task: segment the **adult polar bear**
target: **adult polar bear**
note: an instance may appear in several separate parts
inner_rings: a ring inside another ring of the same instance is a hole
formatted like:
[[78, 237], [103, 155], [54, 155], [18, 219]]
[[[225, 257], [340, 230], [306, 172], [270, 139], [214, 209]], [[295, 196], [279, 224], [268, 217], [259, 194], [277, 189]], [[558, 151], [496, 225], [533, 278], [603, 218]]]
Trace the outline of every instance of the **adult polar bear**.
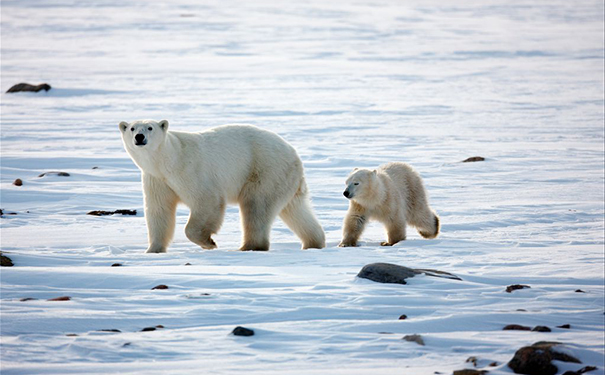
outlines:
[[311, 209], [301, 161], [293, 147], [276, 134], [253, 126], [245, 125], [226, 125], [195, 133], [175, 131], [168, 131], [169, 121], [138, 120], [130, 123], [121, 121], [119, 126], [126, 151], [142, 172], [142, 178], [149, 245], [147, 253], [161, 253], [166, 251], [174, 233], [177, 203], [181, 202], [188, 206], [191, 212], [185, 230], [188, 239], [205, 249], [212, 249], [217, 247], [211, 236], [217, 233], [223, 221], [226, 205], [230, 203], [239, 203], [244, 237], [241, 250], [269, 250], [271, 225], [277, 214], [302, 241], [302, 248], [324, 248], [326, 236]]

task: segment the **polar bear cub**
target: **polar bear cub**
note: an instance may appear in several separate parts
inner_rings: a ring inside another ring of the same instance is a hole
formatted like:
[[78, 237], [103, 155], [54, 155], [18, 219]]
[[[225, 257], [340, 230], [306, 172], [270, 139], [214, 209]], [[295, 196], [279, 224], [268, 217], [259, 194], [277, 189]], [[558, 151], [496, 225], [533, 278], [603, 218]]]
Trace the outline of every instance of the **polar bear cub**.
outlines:
[[344, 220], [343, 239], [339, 245], [341, 247], [357, 246], [357, 242], [363, 231], [368, 220], [377, 220], [385, 225], [388, 239], [380, 244], [384, 246], [392, 246], [398, 242], [406, 239], [406, 223], [415, 226], [421, 235], [426, 238], [436, 238], [440, 228], [440, 221], [437, 215], [429, 206], [426, 192], [421, 177], [410, 165], [400, 162], [393, 162], [380, 166], [377, 170], [356, 169], [351, 173], [346, 182], [346, 188], [343, 195], [350, 200], [349, 209]]
[[303, 248], [322, 248], [326, 245], [324, 231], [313, 214], [310, 203], [301, 160], [292, 146], [276, 134], [253, 126], [245, 125], [226, 125], [195, 133], [168, 130], [168, 121], [141, 120], [132, 122], [120, 122], [119, 127], [125, 149], [141, 171], [149, 245], [147, 253], [165, 253], [174, 234], [177, 203], [182, 203], [189, 207], [190, 215], [185, 230], [188, 239], [205, 249], [212, 249], [218, 247], [211, 236], [218, 232], [223, 220], [227, 204], [239, 204], [243, 231], [241, 250], [268, 250], [270, 243], [270, 230], [275, 217], [279, 215], [288, 227], [301, 239]]

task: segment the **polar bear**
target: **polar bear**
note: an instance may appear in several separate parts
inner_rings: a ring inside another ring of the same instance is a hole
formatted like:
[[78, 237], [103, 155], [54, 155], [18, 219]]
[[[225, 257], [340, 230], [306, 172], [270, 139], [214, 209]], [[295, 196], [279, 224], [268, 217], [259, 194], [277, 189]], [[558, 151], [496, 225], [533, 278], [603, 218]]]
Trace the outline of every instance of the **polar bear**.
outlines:
[[415, 226], [421, 235], [426, 238], [436, 238], [440, 228], [440, 220], [436, 213], [429, 207], [427, 196], [421, 177], [410, 165], [400, 162], [393, 162], [380, 166], [377, 170], [355, 169], [346, 180], [346, 188], [343, 195], [350, 200], [349, 209], [344, 220], [343, 239], [339, 245], [341, 247], [357, 246], [357, 242], [363, 231], [368, 220], [376, 220], [384, 224], [387, 232], [387, 241], [381, 243], [382, 246], [392, 246], [398, 242], [406, 239], [406, 223]]
[[205, 249], [212, 249], [218, 247], [211, 236], [217, 233], [223, 221], [226, 205], [236, 203], [240, 206], [243, 240], [240, 250], [269, 250], [271, 225], [277, 214], [302, 241], [302, 248], [323, 248], [325, 244], [325, 235], [311, 208], [301, 160], [292, 146], [276, 134], [250, 125], [226, 125], [195, 133], [168, 130], [168, 121], [139, 120], [129, 123], [120, 121], [119, 126], [125, 149], [141, 171], [149, 245], [147, 253], [165, 253], [174, 233], [177, 203], [182, 203], [189, 207], [190, 215], [185, 230], [188, 239]]

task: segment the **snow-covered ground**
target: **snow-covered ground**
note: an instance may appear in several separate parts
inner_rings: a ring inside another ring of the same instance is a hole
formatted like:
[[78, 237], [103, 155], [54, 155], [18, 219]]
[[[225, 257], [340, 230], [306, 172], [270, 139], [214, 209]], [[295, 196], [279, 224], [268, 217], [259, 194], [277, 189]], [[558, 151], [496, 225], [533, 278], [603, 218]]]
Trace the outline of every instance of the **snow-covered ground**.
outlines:
[[[17, 214], [0, 218], [1, 248], [16, 264], [1, 269], [1, 374], [129, 373], [134, 374], [443, 374], [474, 365], [464, 362], [473, 355], [493, 374], [512, 374], [506, 365], [518, 348], [543, 340], [562, 342], [583, 364], [557, 364], [561, 373], [590, 364], [599, 368], [589, 374], [604, 374], [604, 62], [602, 1], [533, 0], [401, 1], [397, 0], [276, 2], [272, 0], [232, 1], [2, 0], [2, 93], [18, 82], [51, 84], [50, 92], [1, 94], [1, 209]], [[279, 133], [295, 147], [303, 160], [316, 214], [327, 232], [327, 249], [300, 251], [298, 239], [279, 221], [274, 224], [271, 252], [237, 252], [241, 234], [237, 207], [230, 207], [217, 241], [220, 249], [205, 252], [187, 240], [183, 232], [188, 210], [179, 207], [175, 240], [167, 254], [143, 254], [147, 243], [139, 172], [122, 148], [117, 123], [143, 118], [168, 119], [173, 130], [195, 131], [226, 123], [251, 123]], [[374, 167], [389, 161], [409, 161], [424, 177], [432, 206], [442, 216], [442, 234], [435, 240], [425, 240], [410, 229], [407, 241], [388, 249], [378, 246], [385, 236], [381, 225], [371, 224], [358, 248], [337, 248], [348, 201], [342, 196], [345, 178], [353, 167]], [[380, 284], [355, 278], [362, 266], [374, 262], [389, 262], [416, 268], [434, 268], [459, 275], [463, 282], [420, 276], [403, 285]], [[138, 216], [93, 217], [86, 211], [136, 209]], [[550, 326], [552, 333], [501, 330], [506, 324]], [[238, 325], [254, 329], [255, 337], [236, 337], [228, 334]], [[407, 334], [422, 334], [426, 346], [401, 340]], [[67, 171], [71, 177], [37, 176], [48, 171]], [[505, 293], [510, 284], [528, 284], [531, 288]], [[459, 163], [476, 154], [486, 158], [485, 162]], [[149, 333], [140, 330], [158, 324], [165, 327]], [[170, 286], [168, 290], [150, 290], [159, 283]], [[72, 301], [46, 301], [64, 295]], [[16, 178], [23, 179], [23, 187], [11, 185]]]

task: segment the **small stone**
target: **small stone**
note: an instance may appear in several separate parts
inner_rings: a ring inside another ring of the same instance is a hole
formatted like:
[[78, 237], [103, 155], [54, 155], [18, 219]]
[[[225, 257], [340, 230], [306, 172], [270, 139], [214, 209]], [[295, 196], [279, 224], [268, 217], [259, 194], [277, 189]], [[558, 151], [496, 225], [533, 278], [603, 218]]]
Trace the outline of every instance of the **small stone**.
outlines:
[[592, 371], [597, 370], [597, 367], [593, 366], [585, 366], [585, 367], [577, 371], [577, 372], [581, 374]]
[[485, 158], [480, 156], [473, 156], [475, 157], [470, 157], [462, 161], [463, 162], [474, 162], [485, 161]]
[[43, 177], [49, 175], [56, 175], [62, 177], [69, 177], [70, 175], [70, 174], [66, 172], [54, 171], [48, 171], [50, 172], [46, 172], [39, 175], [38, 177]]
[[491, 363], [487, 366], [491, 367], [495, 367], [499, 365], [497, 361], [496, 363], [495, 361]]
[[586, 292], [580, 289], [575, 290], [576, 293], [586, 293]]
[[75, 337], [79, 336], [77, 334], [69, 333], [65, 335], [68, 337]]
[[14, 266], [14, 264], [10, 258], [5, 256], [0, 253], [0, 266], [5, 267], [10, 267]]
[[13, 185], [17, 186], [21, 186], [23, 185], [23, 181], [21, 179], [17, 178], [13, 183]]
[[507, 293], [511, 293], [512, 291], [522, 289], [531, 288], [531, 287], [527, 285], [516, 284], [514, 285], [507, 286], [506, 291]]
[[53, 299], [49, 299], [46, 301], [70, 301], [71, 299], [71, 297], [65, 296], [60, 296], [62, 297], [51, 298]]
[[8, 89], [7, 93], [26, 92], [38, 92], [42, 90], [47, 91], [51, 90], [51, 86], [45, 83], [37, 85], [33, 85], [26, 83], [21, 83], [14, 85]]
[[131, 345], [131, 342], [127, 342], [123, 344], [122, 347], [127, 347]]
[[415, 334], [411, 335], [407, 335], [403, 337], [403, 340], [410, 342], [415, 342], [420, 345], [423, 346], [425, 345], [424, 341], [421, 335]]
[[486, 370], [465, 369], [464, 369], [460, 370], [455, 370], [453, 373], [453, 375], [483, 375], [488, 373], [488, 371]]
[[115, 263], [110, 266], [112, 267], [119, 267], [123, 265], [120, 263]]
[[102, 332], [106, 332], [117, 333], [121, 333], [121, 331], [117, 329], [101, 329], [97, 331]]
[[28, 298], [23, 298], [19, 300], [22, 302], [24, 302], [33, 300], [37, 300], [37, 298], [26, 297]]
[[407, 319], [407, 315], [403, 314], [399, 317], [399, 320], [403, 320]]
[[169, 289], [169, 287], [167, 285], [161, 284], [159, 285], [158, 285], [152, 288], [152, 290], [162, 290]]
[[570, 324], [564, 324], [560, 326], [557, 326], [557, 328], [568, 329], [572, 328], [571, 327]]
[[539, 332], [550, 332], [552, 331], [549, 327], [545, 326], [537, 326], [533, 328], [532, 331]]
[[92, 170], [99, 169], [99, 167], [97, 166], [95, 166], [91, 168], [94, 169]]
[[253, 330], [244, 327], [238, 326], [232, 331], [232, 333], [233, 335], [238, 336], [252, 336], [255, 334]]
[[126, 215], [136, 215], [138, 211], [134, 210], [130, 210], [122, 209], [120, 210], [110, 211], [96, 210], [87, 212], [87, 215], [98, 216], [105, 216], [117, 214]]
[[527, 312], [527, 310], [523, 309], [518, 309], [515, 311], [522, 312]]
[[467, 358], [466, 362], [468, 363], [472, 363], [475, 367], [477, 367], [477, 363], [478, 361], [477, 357], [473, 356], [472, 356], [468, 358]]
[[156, 325], [155, 327], [159, 329], [163, 329], [165, 327], [162, 325]]
[[158, 328], [155, 327], [146, 327], [142, 329], [141, 332], [145, 332], [154, 331]]
[[531, 328], [529, 327], [515, 324], [511, 324], [504, 327], [503, 330], [516, 330], [527, 331], [531, 331]]
[[193, 264], [189, 263], [187, 263], [183, 265], [187, 266], [191, 266]]

